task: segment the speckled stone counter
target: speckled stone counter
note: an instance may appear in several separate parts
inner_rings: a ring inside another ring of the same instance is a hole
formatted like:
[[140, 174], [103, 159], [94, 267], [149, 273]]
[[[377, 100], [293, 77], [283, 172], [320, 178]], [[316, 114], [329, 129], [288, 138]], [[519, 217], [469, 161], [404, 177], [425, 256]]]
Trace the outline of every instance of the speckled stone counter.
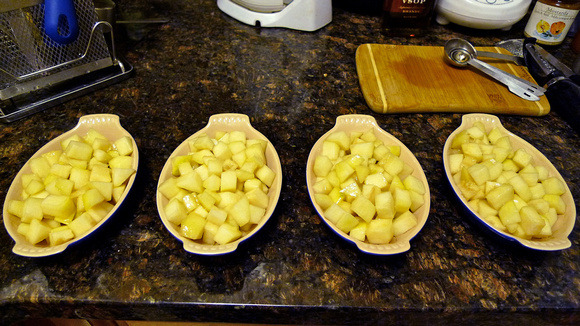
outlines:
[[[580, 233], [578, 225], [571, 234], [572, 248], [557, 252], [535, 252], [503, 245], [471, 223], [461, 211], [444, 177], [441, 154], [446, 137], [461, 123], [461, 114], [419, 114], [379, 115], [367, 108], [358, 84], [354, 56], [357, 46], [366, 43], [441, 45], [452, 37], [465, 37], [477, 45], [490, 45], [504, 39], [521, 37], [522, 23], [508, 32], [471, 30], [455, 26], [433, 26], [424, 38], [389, 38], [380, 32], [380, 17], [335, 7], [332, 24], [314, 33], [280, 29], [261, 29], [244, 25], [220, 12], [214, 0], [169, 1], [118, 0], [121, 12], [139, 13], [148, 17], [170, 17], [168, 24], [148, 26], [124, 35], [121, 52], [136, 70], [132, 78], [13, 123], [0, 125], [0, 198], [3, 202], [11, 182], [25, 161], [45, 143], [75, 126], [82, 115], [97, 113], [117, 113], [123, 126], [133, 135], [140, 149], [140, 165], [135, 185], [121, 211], [94, 236], [58, 255], [45, 258], [23, 258], [12, 253], [13, 242], [3, 227], [0, 233], [0, 323], [7, 324], [29, 317], [320, 324], [386, 324], [433, 325], [464, 324], [547, 325], [580, 324]], [[164, 227], [157, 213], [155, 191], [159, 174], [168, 156], [184, 139], [206, 125], [210, 115], [226, 112], [244, 113], [250, 117], [252, 125], [270, 139], [279, 153], [283, 170], [283, 188], [277, 208], [268, 224], [234, 253], [214, 258], [188, 254]], [[431, 188], [431, 209], [428, 221], [406, 253], [387, 257], [366, 255], [334, 234], [318, 217], [306, 192], [305, 167], [309, 151], [318, 138], [333, 126], [337, 116], [352, 113], [374, 115], [381, 127], [403, 142], [415, 154], [425, 171]], [[558, 168], [576, 199], [580, 198], [580, 136], [554, 112], [542, 117], [500, 116], [505, 127], [539, 148]], [[549, 50], [570, 65], [574, 59], [567, 40], [564, 45]]]

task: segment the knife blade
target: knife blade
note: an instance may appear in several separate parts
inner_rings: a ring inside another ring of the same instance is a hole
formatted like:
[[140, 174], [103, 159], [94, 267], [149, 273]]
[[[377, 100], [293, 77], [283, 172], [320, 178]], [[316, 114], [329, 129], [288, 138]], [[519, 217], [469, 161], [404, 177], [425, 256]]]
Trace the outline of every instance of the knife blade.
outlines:
[[574, 75], [574, 72], [567, 66], [560, 61], [547, 51], [540, 46], [536, 44], [534, 44], [534, 46], [540, 55], [545, 59], [553, 66], [557, 69], [561, 71], [564, 75], [565, 76], [569, 78], [570, 76]]
[[[542, 48], [535, 44], [535, 39], [525, 39], [523, 48], [524, 56], [529, 72], [539, 85], [546, 85], [547, 90], [545, 94], [552, 108], [557, 113], [573, 128], [580, 134], [580, 84], [574, 81], [577, 75], [573, 74], [567, 76], [568, 71], [563, 71], [557, 67], [563, 65], [554, 57], [543, 54]], [[558, 62], [556, 66], [551, 62]]]

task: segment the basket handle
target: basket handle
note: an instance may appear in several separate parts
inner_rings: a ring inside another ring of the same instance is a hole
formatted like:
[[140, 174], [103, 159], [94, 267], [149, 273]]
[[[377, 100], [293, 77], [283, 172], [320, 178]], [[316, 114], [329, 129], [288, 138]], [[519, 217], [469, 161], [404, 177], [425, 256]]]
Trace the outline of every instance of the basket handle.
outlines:
[[61, 44], [68, 44], [74, 42], [78, 36], [79, 32], [79, 28], [74, 6], [73, 0], [45, 0], [44, 26], [46, 34], [54, 41]]

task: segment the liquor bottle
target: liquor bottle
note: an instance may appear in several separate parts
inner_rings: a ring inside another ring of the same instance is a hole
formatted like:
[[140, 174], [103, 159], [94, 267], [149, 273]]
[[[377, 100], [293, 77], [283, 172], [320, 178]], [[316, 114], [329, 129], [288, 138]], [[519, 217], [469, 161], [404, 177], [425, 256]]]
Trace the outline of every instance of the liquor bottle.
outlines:
[[580, 0], [538, 0], [532, 12], [524, 30], [525, 36], [537, 38], [537, 43], [547, 45], [557, 45], [563, 42], [580, 9]]
[[403, 36], [412, 37], [421, 35], [427, 29], [433, 15], [436, 0], [385, 0], [383, 8], [383, 27], [386, 33], [393, 36]]

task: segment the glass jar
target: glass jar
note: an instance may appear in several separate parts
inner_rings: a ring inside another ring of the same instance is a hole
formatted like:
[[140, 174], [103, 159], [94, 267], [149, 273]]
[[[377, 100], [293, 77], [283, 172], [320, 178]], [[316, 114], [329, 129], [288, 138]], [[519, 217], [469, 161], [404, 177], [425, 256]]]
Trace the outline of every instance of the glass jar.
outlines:
[[525, 36], [536, 38], [538, 43], [548, 45], [557, 45], [563, 42], [580, 9], [580, 0], [538, 0], [531, 14], [524, 31]]

